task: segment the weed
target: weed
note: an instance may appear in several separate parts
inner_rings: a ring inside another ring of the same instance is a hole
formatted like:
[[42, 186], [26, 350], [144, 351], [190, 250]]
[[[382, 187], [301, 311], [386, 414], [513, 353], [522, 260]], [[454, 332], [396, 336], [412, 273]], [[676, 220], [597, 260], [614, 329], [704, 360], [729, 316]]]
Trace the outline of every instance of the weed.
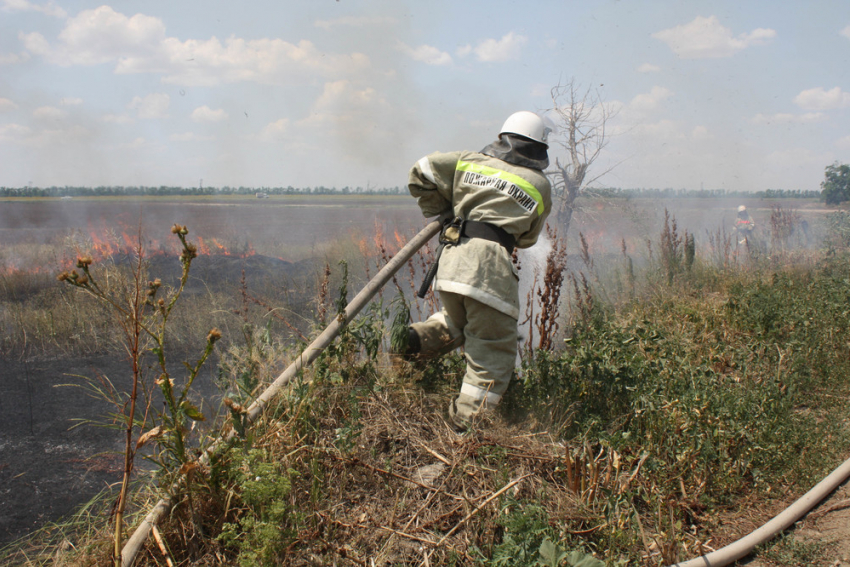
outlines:
[[[141, 244], [137, 244], [135, 261], [129, 280], [116, 285], [106, 280], [103, 284], [92, 267], [92, 256], [82, 256], [77, 259], [76, 269], [60, 273], [57, 279], [68, 283], [106, 305], [113, 314], [122, 331], [122, 340], [132, 367], [132, 383], [130, 392], [119, 392], [114, 387], [102, 388], [92, 385], [91, 391], [101, 394], [115, 405], [117, 420], [124, 432], [124, 463], [121, 487], [115, 512], [113, 563], [120, 566], [124, 517], [136, 455], [148, 442], [156, 440], [157, 450], [151, 458], [160, 468], [165, 486], [173, 486], [176, 476], [186, 477], [188, 489], [197, 465], [187, 446], [188, 423], [206, 420], [204, 416], [189, 398], [192, 384], [221, 334], [217, 328], [210, 331], [202, 354], [193, 365], [186, 363], [187, 375], [181, 387], [176, 388], [167, 366], [165, 343], [168, 319], [188, 279], [191, 262], [197, 255], [197, 247], [186, 240], [187, 228], [176, 224], [172, 230], [182, 244], [180, 260], [183, 267], [179, 286], [174, 292], [163, 297], [161, 279], [155, 279], [144, 284], [145, 277], [144, 252]], [[158, 375], [154, 382], [159, 388], [167, 411], [155, 412], [152, 408], [151, 385], [145, 382], [142, 358], [145, 352], [153, 352], [158, 364]], [[187, 493], [193, 516], [192, 496], [190, 489]], [[158, 413], [155, 419], [151, 419], [151, 413]]]
[[821, 544], [814, 542], [805, 542], [791, 536], [786, 535], [778, 540], [764, 545], [757, 550], [758, 556], [776, 565], [815, 565], [825, 559], [826, 551]]
[[292, 489], [292, 478], [298, 473], [290, 469], [284, 469], [278, 464], [270, 461], [264, 451], [253, 449], [232, 465], [232, 490], [237, 494], [243, 508], [236, 521], [224, 523], [217, 538], [223, 545], [237, 549], [236, 564], [245, 567], [261, 567], [272, 564], [294, 535], [291, 529], [293, 512], [287, 501]]

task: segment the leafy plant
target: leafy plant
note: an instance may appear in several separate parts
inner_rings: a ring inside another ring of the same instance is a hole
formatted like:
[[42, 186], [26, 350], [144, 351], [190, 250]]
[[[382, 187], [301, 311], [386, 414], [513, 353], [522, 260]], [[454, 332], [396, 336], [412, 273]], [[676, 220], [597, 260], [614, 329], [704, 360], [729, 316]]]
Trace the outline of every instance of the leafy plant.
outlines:
[[264, 567], [278, 562], [280, 552], [292, 534], [289, 527], [293, 513], [287, 501], [292, 489], [292, 479], [297, 475], [297, 471], [284, 469], [277, 463], [271, 461], [263, 450], [252, 449], [234, 464], [233, 489], [241, 501], [244, 511], [235, 522], [225, 522], [217, 539], [229, 547], [234, 547], [239, 551], [235, 562], [242, 567]]

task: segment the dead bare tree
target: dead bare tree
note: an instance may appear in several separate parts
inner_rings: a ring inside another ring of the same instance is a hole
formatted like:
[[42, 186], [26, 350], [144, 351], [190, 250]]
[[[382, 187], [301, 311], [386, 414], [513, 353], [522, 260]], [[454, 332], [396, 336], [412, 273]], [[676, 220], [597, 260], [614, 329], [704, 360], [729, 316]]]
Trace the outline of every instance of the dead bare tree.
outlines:
[[553, 195], [556, 206], [558, 224], [565, 235], [568, 231], [575, 207], [575, 201], [583, 189], [596, 181], [611, 170], [613, 166], [587, 179], [588, 172], [609, 142], [608, 122], [617, 114], [611, 105], [606, 104], [597, 90], [591, 87], [585, 89], [573, 79], [568, 82], [559, 84], [551, 89], [552, 112], [556, 117], [556, 129], [551, 138], [550, 147], [553, 143], [567, 151], [565, 156], [556, 156], [554, 165], [547, 172], [553, 180]]

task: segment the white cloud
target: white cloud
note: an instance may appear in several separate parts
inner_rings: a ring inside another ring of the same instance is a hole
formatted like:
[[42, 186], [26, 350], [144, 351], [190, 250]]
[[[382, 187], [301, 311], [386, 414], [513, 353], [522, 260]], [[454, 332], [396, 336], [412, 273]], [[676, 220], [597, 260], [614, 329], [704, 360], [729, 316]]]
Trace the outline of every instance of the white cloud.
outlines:
[[133, 118], [126, 114], [122, 114], [118, 115], [114, 114], [106, 114], [100, 117], [101, 121], [108, 123], [121, 124], [128, 124], [134, 122]]
[[808, 166], [817, 166], [822, 168], [823, 164], [827, 164], [833, 161], [831, 154], [825, 153], [817, 153], [805, 148], [790, 148], [792, 149], [781, 150], [770, 153], [766, 157], [766, 161], [772, 165], [786, 169], [792, 165], [796, 168]]
[[715, 58], [729, 57], [737, 52], [753, 45], [759, 45], [765, 43], [777, 35], [775, 30], [770, 29], [758, 28], [748, 33], [744, 33], [734, 37], [731, 30], [723, 26], [715, 16], [706, 18], [701, 16], [688, 23], [654, 33], [652, 37], [662, 41], [682, 59]]
[[4, 112], [16, 109], [19, 106], [11, 100], [4, 98], [0, 98], [0, 112]]
[[63, 97], [60, 101], [60, 106], [75, 106], [80, 105], [84, 102], [82, 98], [72, 97]]
[[107, 6], [102, 6], [93, 10], [85, 10], [68, 20], [66, 27], [58, 34], [59, 44], [52, 50], [51, 59], [60, 64], [69, 65], [96, 65], [123, 58], [146, 56], [165, 40], [165, 24], [158, 18], [137, 14], [129, 18]]
[[314, 24], [316, 27], [328, 30], [338, 27], [353, 27], [382, 26], [392, 26], [398, 22], [393, 17], [369, 17], [363, 16], [359, 17], [351, 16], [328, 20], [317, 20]]
[[375, 89], [370, 87], [358, 88], [349, 81], [343, 80], [326, 83], [323, 92], [314, 104], [314, 111], [325, 112], [332, 112], [337, 116], [350, 116], [354, 113], [373, 108], [378, 105], [387, 103], [379, 98]]
[[49, 106], [43, 106], [35, 109], [32, 113], [33, 117], [37, 119], [48, 120], [61, 118], [67, 114], [64, 110], [55, 107]]
[[842, 88], [836, 86], [828, 91], [821, 87], [805, 90], [794, 98], [794, 102], [803, 109], [810, 110], [827, 110], [850, 107], [850, 93], [842, 91]]
[[660, 86], [654, 86], [649, 93], [640, 94], [634, 97], [628, 106], [632, 110], [643, 113], [653, 111], [659, 108], [662, 103], [675, 93], [664, 87]]
[[30, 59], [30, 54], [26, 52], [22, 52], [18, 54], [11, 53], [5, 54], [0, 54], [0, 65], [11, 65], [21, 63], [26, 61]]
[[0, 142], [7, 142], [22, 143], [24, 139], [30, 136], [31, 132], [30, 128], [26, 126], [17, 124], [6, 124], [4, 125], [0, 125]]
[[642, 140], [659, 142], [662, 141], [683, 140], [687, 138], [687, 134], [683, 131], [682, 126], [679, 122], [667, 119], [663, 119], [654, 123], [642, 123], [635, 126], [628, 132], [637, 140]]
[[143, 97], [136, 96], [127, 106], [129, 110], [137, 110], [138, 118], [145, 119], [162, 118], [167, 116], [167, 111], [170, 104], [170, 99], [169, 95], [162, 93], [154, 93]]
[[93, 139], [94, 132], [80, 125], [74, 125], [67, 127], [34, 130], [27, 126], [14, 124], [0, 126], [0, 141], [11, 142], [18, 145], [40, 149], [60, 147], [79, 147], [91, 143]]
[[191, 115], [191, 119], [195, 122], [219, 122], [228, 118], [228, 115], [226, 111], [222, 109], [213, 110], [209, 106], [205, 105], [195, 109]]
[[456, 56], [463, 58], [469, 55], [472, 51], [472, 46], [467, 44], [459, 47], [456, 50]]
[[35, 55], [47, 56], [50, 54], [51, 50], [49, 43], [43, 35], [37, 32], [26, 34], [22, 32], [19, 32], [18, 37], [23, 44], [25, 49]]
[[192, 142], [201, 141], [199, 142], [213, 141], [216, 139], [215, 136], [207, 136], [199, 135], [195, 133], [191, 132], [186, 132], [181, 134], [173, 134], [169, 136], [169, 140], [179, 142]]
[[[307, 139], [310, 143], [331, 146], [340, 151], [345, 158], [358, 161], [361, 165], [386, 164], [388, 152], [393, 153], [408, 142], [409, 134], [406, 128], [399, 127], [405, 118], [404, 114], [390, 104], [381, 91], [373, 87], [363, 86], [348, 80], [326, 82], [323, 92], [316, 100], [307, 118], [294, 124], [299, 134], [308, 132], [309, 136], [299, 135], [295, 139]], [[381, 147], [385, 151], [375, 151]]]
[[361, 74], [370, 64], [368, 57], [359, 52], [334, 54], [317, 48], [311, 41], [302, 40], [295, 44], [279, 39], [246, 40], [232, 36], [222, 41], [215, 37], [206, 40], [190, 39], [183, 41], [167, 35], [162, 19], [139, 14], [129, 17], [105, 5], [93, 10], [87, 10], [70, 19], [53, 46], [40, 33], [18, 34], [28, 52], [45, 57], [50, 62], [65, 66], [115, 63], [115, 72], [120, 74], [153, 73], [161, 74], [164, 83], [197, 86], [206, 86], [245, 81], [267, 84], [297, 84], [314, 80], [316, 76], [335, 77]]
[[814, 113], [797, 114], [785, 113], [778, 113], [770, 115], [759, 113], [750, 120], [755, 124], [789, 124], [796, 123], [800, 124], [820, 122], [824, 120], [826, 116], [820, 112]]
[[422, 62], [429, 65], [439, 66], [452, 64], [452, 57], [447, 53], [439, 50], [438, 48], [427, 45], [423, 45], [413, 48], [406, 45], [400, 42], [400, 49], [414, 60]]
[[37, 4], [24, 0], [2, 0], [2, 11], [11, 12], [20, 11], [18, 12], [33, 11], [38, 12], [49, 16], [61, 18], [67, 17], [67, 13], [61, 8], [57, 6], [51, 1], [44, 5]]
[[259, 136], [261, 141], [273, 142], [286, 141], [290, 128], [290, 122], [288, 118], [282, 118], [265, 126]]
[[662, 69], [660, 67], [649, 63], [645, 63], [636, 68], [636, 70], [641, 73], [653, 73], [658, 72]]
[[502, 62], [515, 59], [519, 57], [522, 46], [527, 42], [527, 38], [521, 35], [517, 35], [513, 32], [509, 32], [499, 39], [488, 39], [479, 43], [473, 50], [479, 61], [488, 62]]
[[551, 92], [552, 86], [544, 83], [536, 83], [531, 86], [529, 93], [532, 97], [549, 97]]
[[850, 150], [850, 135], [849, 135], [839, 139], [834, 143], [837, 147], [843, 150]]
[[707, 127], [700, 125], [695, 126], [691, 132], [691, 138], [694, 140], [706, 140], [712, 137]]
[[125, 143], [119, 144], [116, 147], [123, 149], [138, 149], [142, 148], [146, 145], [146, 141], [144, 137], [136, 137], [133, 141]]
[[849, 25], [842, 30], [841, 29], [840, 35], [841, 35], [850, 39], [850, 25]]

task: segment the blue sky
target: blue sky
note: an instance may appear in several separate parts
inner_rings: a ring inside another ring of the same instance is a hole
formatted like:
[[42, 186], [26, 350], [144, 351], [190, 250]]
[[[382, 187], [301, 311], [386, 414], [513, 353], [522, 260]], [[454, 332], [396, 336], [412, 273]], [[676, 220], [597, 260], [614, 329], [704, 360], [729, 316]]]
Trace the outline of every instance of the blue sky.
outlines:
[[850, 1], [523, 1], [364, 0], [123, 2], [119, 3], [0, 0], [0, 185], [173, 185], [316, 186], [404, 186], [410, 166], [421, 156], [436, 150], [479, 149], [494, 139], [503, 120], [516, 109], [543, 111], [551, 107], [550, 88], [569, 79], [598, 93], [615, 114], [608, 122], [609, 144], [595, 166], [604, 186], [743, 190], [818, 189], [826, 164], [850, 161]]

